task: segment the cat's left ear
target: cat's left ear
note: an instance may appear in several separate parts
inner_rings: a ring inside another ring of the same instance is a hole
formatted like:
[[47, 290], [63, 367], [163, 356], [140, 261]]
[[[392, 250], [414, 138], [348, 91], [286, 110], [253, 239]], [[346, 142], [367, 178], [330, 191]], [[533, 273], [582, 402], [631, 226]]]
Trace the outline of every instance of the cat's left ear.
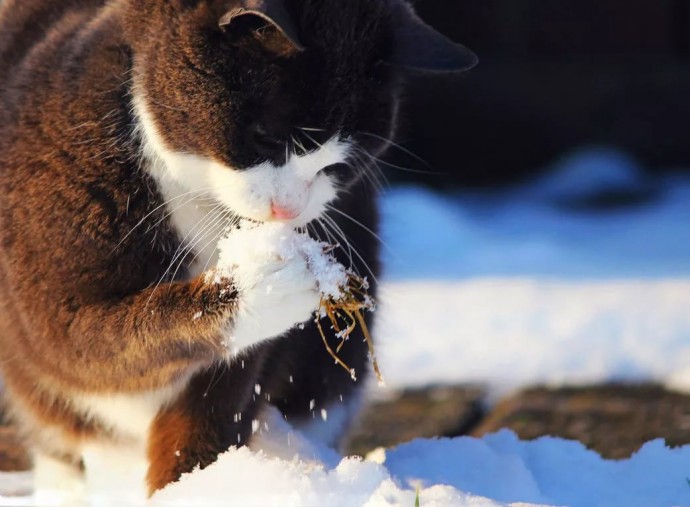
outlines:
[[473, 52], [462, 45], [452, 41], [423, 22], [406, 2], [394, 1], [393, 54], [384, 62], [391, 65], [415, 70], [433, 72], [457, 72], [469, 70], [478, 63], [478, 58]]
[[302, 51], [304, 48], [300, 41], [299, 32], [295, 23], [292, 17], [285, 6], [285, 0], [241, 0], [241, 6], [234, 8], [221, 17], [219, 22], [219, 26], [224, 27], [229, 26], [233, 20], [243, 16], [256, 16], [271, 24], [282, 33], [289, 42], [298, 50]]

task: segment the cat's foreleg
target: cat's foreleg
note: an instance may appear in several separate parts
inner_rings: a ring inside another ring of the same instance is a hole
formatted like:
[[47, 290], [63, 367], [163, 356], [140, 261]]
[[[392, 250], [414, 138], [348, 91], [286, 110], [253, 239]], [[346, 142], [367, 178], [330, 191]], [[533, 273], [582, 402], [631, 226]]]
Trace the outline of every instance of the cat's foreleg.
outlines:
[[65, 377], [77, 380], [90, 390], [142, 391], [164, 388], [191, 371], [209, 364], [228, 353], [222, 332], [237, 310], [238, 293], [231, 279], [209, 280], [202, 276], [189, 282], [177, 282], [146, 290], [117, 302], [112, 301], [84, 306], [78, 309], [67, 328], [67, 338], [59, 343], [62, 360], [55, 363], [59, 367], [66, 368]]
[[63, 351], [72, 361], [63, 361], [63, 365], [81, 364], [78, 372], [70, 368], [69, 375], [83, 375], [85, 383], [94, 385], [93, 378], [108, 380], [108, 389], [129, 390], [149, 390], [164, 387], [194, 368], [205, 367], [220, 359], [228, 359], [264, 341], [281, 335], [298, 323], [308, 320], [319, 305], [320, 297], [314, 276], [310, 273], [306, 260], [300, 257], [286, 261], [277, 259], [252, 266], [243, 266], [230, 273], [206, 273], [189, 282], [179, 282], [148, 289], [119, 302], [86, 306], [79, 309], [68, 327], [69, 339], [62, 343]]
[[85, 481], [83, 472], [78, 462], [67, 458], [57, 457], [40, 450], [34, 450], [33, 454], [34, 492], [34, 501], [36, 505], [53, 505], [60, 504], [69, 505], [75, 503], [82, 498], [85, 492]]
[[130, 441], [113, 442], [106, 439], [101, 439], [83, 443], [82, 456], [85, 472], [86, 485], [85, 489], [89, 503], [99, 503], [110, 504], [114, 498], [122, 505], [141, 505], [147, 497], [147, 489], [145, 483], [145, 479], [148, 467], [146, 456], [146, 446], [144, 442]]

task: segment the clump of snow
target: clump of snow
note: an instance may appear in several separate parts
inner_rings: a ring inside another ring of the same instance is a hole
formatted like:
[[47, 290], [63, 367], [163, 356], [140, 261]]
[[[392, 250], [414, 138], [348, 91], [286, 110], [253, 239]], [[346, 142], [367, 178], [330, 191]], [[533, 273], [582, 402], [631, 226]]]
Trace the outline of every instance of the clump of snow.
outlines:
[[480, 439], [466, 438], [415, 441], [388, 452], [386, 466], [391, 474], [402, 479], [418, 478], [425, 484], [447, 484], [465, 492], [488, 497], [501, 502], [521, 502], [575, 507], [608, 506], [665, 506], [690, 504], [690, 489], [687, 471], [690, 466], [690, 447], [671, 449], [661, 440], [656, 440], [645, 445], [628, 460], [606, 460], [578, 442], [548, 437], [529, 442], [520, 441], [513, 432], [502, 431]]
[[317, 241], [307, 235], [296, 231], [288, 225], [279, 223], [267, 223], [261, 224], [245, 221], [237, 229], [230, 232], [218, 243], [219, 255], [218, 264], [214, 275], [218, 282], [222, 277], [240, 278], [240, 285], [252, 285], [256, 274], [252, 267], [261, 262], [289, 261], [300, 256], [305, 258], [311, 272], [317, 280], [320, 292], [326, 297], [338, 298], [347, 284], [348, 274], [346, 268], [327, 252], [333, 246]]
[[[386, 506], [414, 506], [416, 497], [415, 488], [392, 477], [384, 466], [347, 457], [332, 469], [317, 462], [287, 461], [273, 458], [241, 448], [232, 450], [221, 456], [218, 462], [203, 470], [184, 476], [178, 483], [171, 485], [154, 496], [151, 504], [155, 506], [181, 505], [190, 506], [235, 506], [254, 505], [287, 507], [316, 505], [332, 507], [343, 506], [381, 507]], [[424, 507], [468, 506], [485, 507], [498, 506], [496, 502], [461, 492], [449, 486], [431, 485], [420, 492]]]
[[544, 438], [531, 442], [522, 442], [511, 432], [504, 431], [479, 439], [466, 437], [453, 439], [418, 440], [387, 451], [384, 465], [346, 457], [333, 469], [316, 462], [278, 460], [245, 449], [231, 450], [220, 457], [218, 462], [204, 470], [194, 472], [155, 495], [152, 504], [202, 506], [222, 505], [331, 506], [414, 506], [416, 486], [420, 486], [420, 504], [424, 506], [496, 506], [518, 501], [525, 505], [567, 505], [573, 507], [601, 505], [623, 505], [627, 507], [687, 505], [690, 500], [687, 472], [690, 468], [690, 447], [670, 449], [660, 440], [647, 444], [629, 460], [615, 461], [605, 460], [579, 443], [553, 438]]

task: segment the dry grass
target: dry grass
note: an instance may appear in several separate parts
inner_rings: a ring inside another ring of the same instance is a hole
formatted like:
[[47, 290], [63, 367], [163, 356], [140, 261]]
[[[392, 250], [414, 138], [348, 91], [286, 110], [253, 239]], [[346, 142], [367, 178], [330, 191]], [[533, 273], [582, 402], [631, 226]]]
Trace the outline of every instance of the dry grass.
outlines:
[[[374, 311], [375, 303], [371, 297], [367, 294], [368, 284], [366, 280], [350, 272], [347, 286], [342, 288], [342, 293], [338, 299], [330, 297], [323, 297], [317, 314], [316, 323], [326, 349], [336, 363], [343, 367], [356, 381], [356, 372], [345, 363], [338, 355], [354, 331], [359, 327], [363, 334], [369, 350], [369, 355], [373, 369], [379, 383], [383, 385], [384, 381], [376, 358], [374, 345], [367, 325], [363, 315], [363, 311]], [[330, 322], [331, 326], [340, 342], [335, 350], [330, 346], [324, 329], [321, 323], [321, 318], [327, 318]]]

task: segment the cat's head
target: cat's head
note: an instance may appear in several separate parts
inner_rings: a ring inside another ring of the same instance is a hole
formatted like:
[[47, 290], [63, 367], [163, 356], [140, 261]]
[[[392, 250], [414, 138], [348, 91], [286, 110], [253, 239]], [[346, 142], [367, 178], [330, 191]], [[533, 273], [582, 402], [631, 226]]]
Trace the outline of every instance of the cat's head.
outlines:
[[403, 0], [130, 0], [125, 26], [134, 51], [134, 104], [149, 157], [163, 161], [163, 177], [190, 192], [213, 198], [237, 215], [259, 221], [284, 220], [300, 226], [319, 216], [328, 204], [365, 174], [367, 164], [384, 150], [394, 132], [400, 73], [406, 68], [441, 72], [465, 70], [477, 63], [474, 54], [427, 27]]

